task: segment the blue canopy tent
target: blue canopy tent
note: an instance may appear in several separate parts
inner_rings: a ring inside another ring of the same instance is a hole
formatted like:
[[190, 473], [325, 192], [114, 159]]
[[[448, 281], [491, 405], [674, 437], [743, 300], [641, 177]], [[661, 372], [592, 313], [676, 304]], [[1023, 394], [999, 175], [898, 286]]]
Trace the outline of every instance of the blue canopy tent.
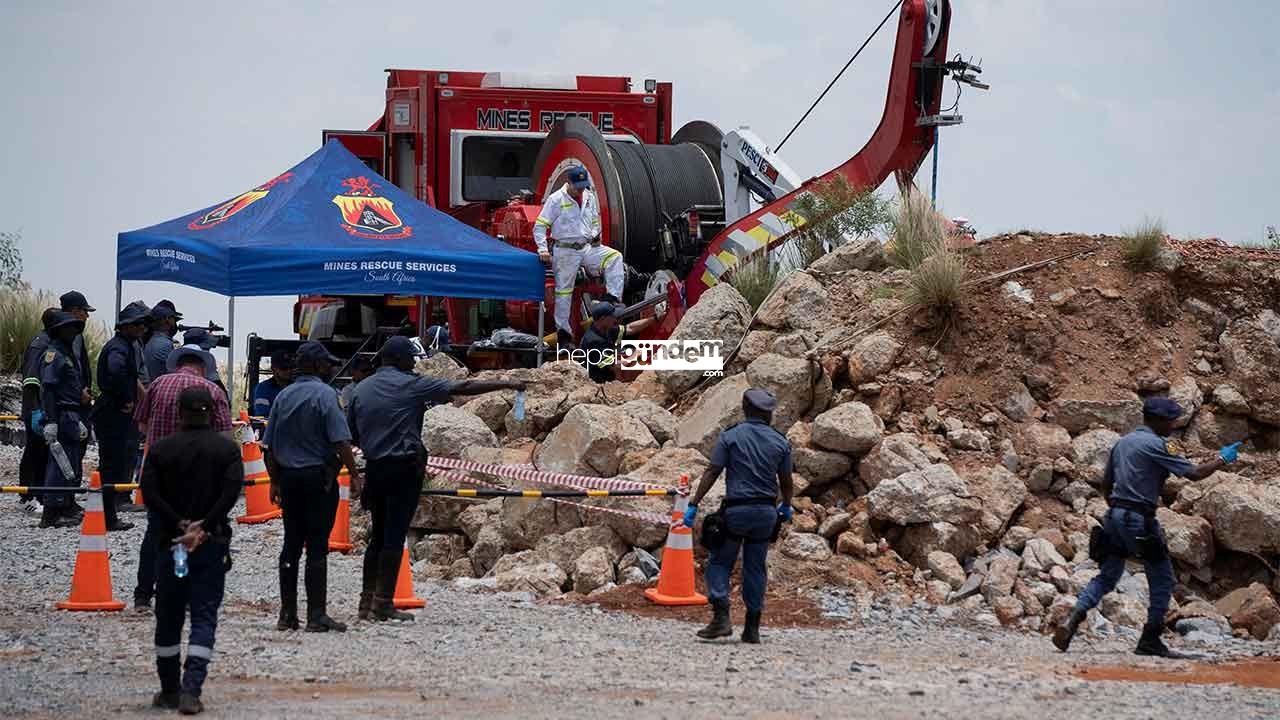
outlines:
[[[335, 139], [285, 173], [221, 203], [156, 225], [117, 235], [117, 309], [121, 299], [121, 283], [127, 279], [175, 282], [229, 296], [229, 331], [234, 339], [234, 301], [236, 297], [305, 294], [429, 295], [486, 299], [544, 300], [544, 268], [536, 254], [515, 248], [422, 203], [372, 171]], [[234, 345], [227, 360], [234, 369]]]

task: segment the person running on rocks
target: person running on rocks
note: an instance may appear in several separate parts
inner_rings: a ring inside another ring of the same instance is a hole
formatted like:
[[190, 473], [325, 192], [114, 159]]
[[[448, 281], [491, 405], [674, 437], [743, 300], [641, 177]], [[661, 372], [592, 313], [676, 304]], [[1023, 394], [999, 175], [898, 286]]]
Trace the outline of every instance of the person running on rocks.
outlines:
[[1167, 439], [1184, 410], [1176, 401], [1166, 397], [1152, 397], [1143, 402], [1143, 425], [1121, 438], [1111, 451], [1104, 473], [1100, 490], [1110, 506], [1104, 520], [1098, 553], [1091, 547], [1089, 555], [1099, 563], [1100, 571], [1080, 594], [1071, 613], [1055, 631], [1051, 640], [1064, 653], [1089, 610], [1097, 606], [1105, 595], [1114, 590], [1124, 571], [1128, 558], [1135, 557], [1143, 562], [1149, 585], [1148, 617], [1135, 651], [1139, 655], [1179, 657], [1163, 644], [1161, 636], [1175, 581], [1164, 533], [1155, 516], [1165, 480], [1171, 473], [1194, 481], [1203, 479], [1238, 459], [1238, 443], [1221, 448], [1218, 458], [1196, 466], [1172, 449]]
[[[135, 411], [134, 418], [145, 437], [148, 448], [179, 431], [182, 419], [177, 401], [183, 391], [191, 387], [204, 387], [214, 399], [211, 427], [215, 432], [229, 433], [231, 429], [230, 411], [226, 397], [216, 385], [208, 381], [204, 376], [213, 359], [208, 353], [197, 348], [183, 347], [168, 354], [160, 375], [153, 379], [143, 400]], [[142, 613], [149, 612], [156, 585], [155, 546], [155, 533], [157, 522], [154, 512], [148, 511], [146, 529], [140, 548], [134, 599], [135, 610]]]
[[713, 617], [709, 625], [697, 632], [698, 638], [709, 639], [731, 636], [734, 630], [730, 619], [729, 581], [741, 547], [743, 557], [742, 594], [747, 610], [742, 642], [756, 644], [760, 642], [759, 630], [767, 581], [766, 563], [769, 543], [776, 537], [780, 524], [791, 520], [793, 490], [791, 446], [784, 436], [771, 427], [772, 414], [778, 403], [773, 394], [765, 389], [751, 388], [744, 392], [742, 406], [746, 420], [721, 432], [712, 453], [711, 461], [688, 505], [682, 522], [688, 527], [693, 528], [699, 503], [713, 486], [723, 470], [726, 476], [725, 496], [720, 508], [724, 525], [723, 543], [711, 550], [711, 558], [706, 570], [706, 579]]
[[367, 463], [367, 482], [360, 496], [362, 505], [371, 512], [371, 524], [363, 566], [359, 618], [367, 620], [413, 620], [412, 614], [397, 611], [393, 602], [405, 538], [422, 489], [427, 452], [422, 443], [423, 414], [429, 405], [448, 402], [454, 395], [472, 395], [501, 390], [524, 390], [524, 382], [451, 381], [417, 375], [413, 372], [416, 350], [409, 338], [397, 336], [389, 339], [380, 352], [382, 367], [357, 385], [347, 412], [354, 443], [361, 448]]
[[298, 630], [297, 599], [298, 565], [305, 545], [307, 556], [305, 583], [307, 599], [307, 632], [346, 631], [346, 625], [327, 615], [327, 565], [328, 539], [335, 519], [338, 501], [337, 473], [342, 464], [349, 470], [351, 491], [359, 495], [363, 483], [352, 452], [351, 435], [335, 389], [326, 383], [338, 361], [320, 342], [307, 341], [297, 350], [295, 379], [273, 401], [263, 440], [270, 479], [270, 497], [283, 510], [284, 538], [279, 561], [281, 608], [277, 629]]
[[[231, 565], [229, 550], [231, 531], [227, 516], [239, 497], [244, 475], [239, 445], [215, 429], [215, 398], [222, 394], [205, 384], [192, 384], [179, 391], [175, 401], [180, 428], [151, 445], [143, 471], [142, 490], [154, 531], [151, 549], [158, 572], [154, 640], [157, 672], [162, 690], [152, 698], [154, 707], [178, 710], [187, 716], [203, 711], [201, 693], [214, 647], [219, 608], [224, 597], [225, 577]], [[188, 612], [191, 621], [184, 672], [180, 676], [182, 628]], [[175, 555], [179, 545], [188, 553], [184, 560]]]

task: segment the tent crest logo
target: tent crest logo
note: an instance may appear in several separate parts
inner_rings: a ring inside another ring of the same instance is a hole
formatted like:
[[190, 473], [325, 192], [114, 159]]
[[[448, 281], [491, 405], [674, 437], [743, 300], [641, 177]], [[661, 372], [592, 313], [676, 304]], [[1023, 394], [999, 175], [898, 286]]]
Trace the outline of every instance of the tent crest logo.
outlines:
[[358, 237], [378, 239], [397, 239], [412, 236], [412, 226], [405, 226], [395, 211], [392, 201], [388, 199], [374, 194], [379, 186], [373, 183], [365, 176], [344, 179], [341, 184], [347, 188], [347, 192], [333, 197], [333, 202], [340, 209], [343, 230]]
[[267, 196], [271, 188], [280, 183], [287, 182], [293, 177], [293, 172], [287, 172], [249, 191], [243, 193], [214, 208], [202, 216], [188, 223], [188, 230], [204, 230], [215, 226], [225, 221], [257, 201]]

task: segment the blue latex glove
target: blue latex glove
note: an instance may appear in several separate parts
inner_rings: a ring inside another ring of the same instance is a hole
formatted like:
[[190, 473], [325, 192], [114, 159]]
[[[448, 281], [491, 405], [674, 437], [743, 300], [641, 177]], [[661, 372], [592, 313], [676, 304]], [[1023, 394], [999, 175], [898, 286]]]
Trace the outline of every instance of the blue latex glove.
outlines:
[[682, 519], [683, 524], [687, 527], [693, 528], [698, 509], [696, 505], [690, 503], [687, 508]]
[[42, 428], [44, 419], [44, 412], [40, 409], [34, 409], [30, 416], [30, 428], [33, 432], [38, 431]]
[[777, 510], [778, 514], [784, 522], [790, 522], [793, 517], [793, 509], [791, 505], [786, 503], [783, 503], [778, 506]]
[[1226, 463], [1230, 464], [1236, 462], [1238, 459], [1238, 449], [1242, 442], [1237, 442], [1220, 449], [1219, 453], [1222, 460]]

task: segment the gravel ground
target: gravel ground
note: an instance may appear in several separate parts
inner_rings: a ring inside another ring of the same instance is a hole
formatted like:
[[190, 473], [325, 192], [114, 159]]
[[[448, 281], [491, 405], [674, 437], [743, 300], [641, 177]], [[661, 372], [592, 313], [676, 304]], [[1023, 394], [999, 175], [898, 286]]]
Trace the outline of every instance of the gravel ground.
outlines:
[[[515, 717], [523, 718], [708, 717], [795, 718], [867, 717], [886, 718], [1130, 718], [1193, 717], [1274, 718], [1280, 715], [1280, 691], [1219, 685], [1084, 681], [1077, 673], [1093, 664], [1177, 670], [1188, 665], [1131, 656], [1132, 637], [1080, 640], [1066, 657], [1055, 652], [1046, 638], [964, 623], [954, 611], [883, 605], [853, 609], [854, 625], [839, 630], [765, 630], [765, 645], [695, 643], [691, 624], [602, 611], [594, 607], [536, 603], [521, 595], [462, 592], [444, 584], [419, 583], [416, 590], [429, 604], [412, 625], [355, 624], [345, 635], [275, 632], [275, 561], [282, 530], [278, 522], [237, 529], [232, 570], [205, 698], [210, 718]], [[131, 613], [69, 613], [52, 610], [52, 603], [67, 596], [76, 547], [77, 530], [37, 530], [35, 517], [21, 511], [11, 495], [0, 499], [0, 590], [0, 717], [159, 717], [147, 704], [156, 687], [151, 651], [152, 619]], [[354, 619], [359, 570], [358, 557], [335, 555], [330, 558], [331, 613], [340, 619]], [[141, 527], [109, 537], [116, 598], [130, 599]], [[1217, 658], [1279, 652], [1274, 645], [1232, 642], [1207, 650]]]

